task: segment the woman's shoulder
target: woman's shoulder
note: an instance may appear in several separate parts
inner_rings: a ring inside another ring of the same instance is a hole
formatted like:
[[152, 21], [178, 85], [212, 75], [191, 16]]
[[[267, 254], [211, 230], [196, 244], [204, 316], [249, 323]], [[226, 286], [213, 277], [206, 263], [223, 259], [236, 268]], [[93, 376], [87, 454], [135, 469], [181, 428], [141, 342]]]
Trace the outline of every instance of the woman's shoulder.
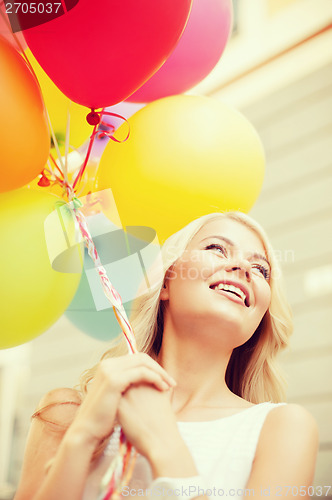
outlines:
[[82, 397], [78, 390], [67, 388], [57, 388], [49, 391], [41, 398], [34, 413], [33, 413], [32, 418], [36, 418], [59, 428], [66, 428], [71, 424], [82, 401]]
[[315, 420], [309, 411], [297, 404], [284, 404], [282, 405], [272, 405], [266, 417], [258, 442], [250, 476], [246, 488], [250, 489], [259, 490], [262, 483], [276, 489], [280, 485], [299, 484], [308, 486], [312, 484], [318, 448], [318, 432]]
[[47, 392], [41, 399], [39, 404], [47, 405], [59, 402], [66, 401], [72, 401], [76, 403], [81, 403], [82, 397], [79, 391], [71, 388], [56, 388]]
[[315, 420], [311, 413], [305, 408], [299, 404], [291, 403], [286, 403], [284, 404], [279, 404], [272, 407], [267, 417], [267, 426], [280, 427], [293, 427], [294, 425], [314, 428], [317, 425]]
[[272, 406], [266, 417], [263, 427], [261, 431], [256, 453], [256, 456], [265, 455], [272, 449], [282, 447], [285, 449], [289, 448], [296, 449], [303, 448], [315, 450], [318, 443], [318, 427], [314, 418], [310, 412], [302, 406], [297, 404], [290, 403], [280, 405]]

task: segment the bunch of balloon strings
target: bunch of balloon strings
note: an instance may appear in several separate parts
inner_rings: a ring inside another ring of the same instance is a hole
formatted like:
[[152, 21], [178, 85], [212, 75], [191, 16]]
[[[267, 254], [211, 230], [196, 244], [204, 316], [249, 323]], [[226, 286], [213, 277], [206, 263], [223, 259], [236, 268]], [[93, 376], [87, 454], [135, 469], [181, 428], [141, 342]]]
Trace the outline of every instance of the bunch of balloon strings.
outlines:
[[[98, 133], [97, 128], [100, 122], [100, 116], [104, 111], [97, 112], [92, 110], [87, 117], [88, 122], [94, 126], [85, 159], [72, 185], [69, 184], [64, 175], [59, 177], [53, 173], [56, 182], [63, 186], [67, 193], [68, 200], [82, 236], [89, 255], [93, 261], [97, 272], [100, 278], [104, 293], [112, 306], [117, 320], [121, 328], [126, 340], [129, 353], [133, 354], [137, 352], [136, 342], [133, 330], [129, 321], [122, 303], [121, 297], [108, 278], [106, 271], [102, 264], [88, 227], [85, 217], [80, 210], [82, 203], [76, 196], [75, 191], [78, 187], [88, 161], [94, 139]], [[132, 446], [127, 440], [122, 430], [120, 431], [120, 444], [118, 453], [114, 458], [101, 481], [98, 500], [107, 500], [111, 498], [114, 500], [120, 496], [120, 492], [128, 483], [131, 477], [135, 463], [136, 453]], [[129, 131], [124, 141], [120, 141], [112, 136], [110, 133], [104, 131], [98, 135], [103, 136], [107, 135], [113, 140], [119, 142], [123, 142], [129, 138]], [[112, 113], [107, 113], [121, 118], [125, 119], [119, 115]]]
[[[89, 255], [92, 259], [100, 278], [104, 293], [112, 306], [117, 320], [125, 337], [129, 353], [133, 354], [137, 352], [136, 342], [133, 330], [127, 316], [120, 296], [110, 281], [103, 266], [93, 241], [84, 215], [80, 209], [83, 205], [77, 197], [77, 191], [89, 159], [95, 138], [101, 138], [107, 136], [112, 140], [119, 143], [124, 142], [128, 139], [130, 132], [128, 121], [122, 116], [115, 113], [107, 112], [103, 109], [99, 111], [93, 110], [86, 116], [88, 122], [93, 128], [85, 158], [72, 184], [69, 183], [67, 167], [67, 159], [69, 151], [70, 119], [69, 111], [67, 121], [65, 145], [65, 158], [62, 158], [49, 116], [49, 123], [53, 141], [58, 157], [58, 163], [51, 154], [47, 163], [49, 168], [44, 169], [39, 180], [38, 185], [42, 187], [48, 187], [51, 183], [60, 185], [63, 189], [63, 196], [67, 196], [69, 209], [75, 218]], [[100, 486], [98, 500], [118, 499], [121, 491], [130, 480], [134, 466], [137, 454], [121, 429], [120, 436], [120, 444], [118, 452], [103, 477]], [[102, 115], [110, 115], [124, 120], [128, 125], [128, 133], [124, 140], [119, 140], [114, 137], [112, 127], [102, 121]], [[32, 72], [38, 80], [32, 67], [17, 36], [13, 32], [13, 37], [18, 48]], [[98, 128], [102, 124], [109, 130], [100, 132]], [[10, 29], [9, 21], [4, 19]]]
[[[92, 110], [87, 117], [88, 122], [94, 126], [85, 159], [72, 185], [69, 184], [66, 174], [66, 164], [63, 173], [59, 168], [56, 162], [51, 158], [60, 175], [55, 174], [53, 169], [46, 172], [51, 175], [52, 180], [62, 186], [66, 192], [70, 206], [75, 218], [89, 255], [93, 261], [97, 272], [100, 278], [104, 293], [112, 306], [117, 320], [125, 337], [129, 353], [133, 354], [137, 352], [136, 342], [133, 330], [129, 321], [122, 303], [121, 297], [108, 278], [106, 271], [102, 264], [88, 227], [84, 214], [80, 210], [82, 203], [76, 196], [76, 191], [83, 176], [96, 135], [103, 136], [107, 135], [116, 142], [123, 142], [129, 138], [129, 130], [126, 138], [122, 141], [115, 138], [108, 132], [98, 132], [97, 128], [100, 122], [100, 117], [105, 111], [98, 111]], [[120, 492], [128, 483], [131, 477], [135, 463], [136, 453], [132, 446], [127, 440], [122, 430], [120, 431], [120, 444], [118, 453], [114, 458], [101, 481], [98, 500], [106, 500], [110, 499], [114, 500], [120, 496]], [[45, 181], [45, 172], [38, 183], [42, 186]], [[109, 114], [127, 120], [121, 116], [114, 113], [106, 112]], [[56, 145], [56, 140], [52, 131], [54, 144]], [[67, 155], [64, 156], [66, 161]]]

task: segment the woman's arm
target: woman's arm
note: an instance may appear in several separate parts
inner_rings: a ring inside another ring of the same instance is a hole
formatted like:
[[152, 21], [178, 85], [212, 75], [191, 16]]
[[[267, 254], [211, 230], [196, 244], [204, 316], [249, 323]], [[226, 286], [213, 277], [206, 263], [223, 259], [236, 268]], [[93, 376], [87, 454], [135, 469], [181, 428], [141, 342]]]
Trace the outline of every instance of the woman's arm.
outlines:
[[308, 488], [312, 483], [314, 477], [316, 460], [318, 448], [318, 430], [316, 422], [310, 413], [301, 406], [292, 404], [274, 408], [268, 415], [262, 429], [250, 477], [246, 486], [246, 490], [254, 490], [254, 497], [284, 498], [288, 500], [297, 497], [305, 499], [309, 498]]
[[[72, 421], [68, 422], [68, 405], [53, 407], [51, 410], [61, 412], [57, 416], [60, 424], [46, 424], [39, 420], [33, 420], [27, 443], [21, 480], [14, 500], [81, 500], [85, 488], [92, 456], [101, 441], [111, 434], [117, 410], [122, 393], [133, 384], [149, 383], [160, 391], [167, 389], [172, 385], [172, 381], [163, 368], [145, 354], [137, 354], [104, 360], [99, 365], [94, 379], [83, 402], [73, 416]], [[44, 407], [51, 404], [56, 400], [70, 398], [72, 394], [60, 394], [56, 391], [51, 391], [41, 403]], [[54, 420], [54, 415], [48, 416], [47, 420]], [[50, 459], [54, 460], [49, 468]], [[69, 428], [65, 433], [64, 427]]]
[[[63, 467], [64, 487], [69, 482], [70, 478], [66, 478], [67, 471], [71, 470], [73, 466], [82, 467], [84, 464], [79, 463], [82, 458], [89, 463], [93, 450], [89, 453], [82, 453], [78, 462], [67, 444], [71, 442], [71, 439], [63, 440], [66, 435], [66, 430], [70, 425], [74, 419], [81, 401], [77, 392], [71, 389], [56, 389], [46, 394], [39, 403], [38, 408], [46, 408], [41, 413], [40, 418], [34, 418], [31, 425], [27, 442], [22, 471], [20, 482], [15, 496], [15, 500], [30, 500], [38, 497], [34, 496], [44, 483], [47, 476], [48, 483], [52, 483], [50, 477], [53, 471], [50, 465], [58, 452], [61, 461], [58, 461]], [[69, 401], [78, 404], [60, 404]]]

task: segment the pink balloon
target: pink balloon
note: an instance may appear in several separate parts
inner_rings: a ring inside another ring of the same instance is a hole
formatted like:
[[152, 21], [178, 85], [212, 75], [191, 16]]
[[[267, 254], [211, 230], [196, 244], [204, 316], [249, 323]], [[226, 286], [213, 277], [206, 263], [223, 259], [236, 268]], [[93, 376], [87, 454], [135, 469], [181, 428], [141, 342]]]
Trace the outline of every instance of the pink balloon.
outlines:
[[186, 28], [177, 46], [165, 63], [151, 78], [127, 100], [134, 102], [149, 102], [166, 96], [183, 93], [197, 84], [210, 73], [221, 57], [230, 35], [233, 16], [232, 4], [231, 0], [193, 0], [193, 5]]
[[[27, 47], [24, 37], [21, 33], [15, 33], [15, 36], [13, 35], [6, 12], [5, 4], [0, 4], [0, 10], [1, 8], [0, 17], [0, 35], [4, 37], [14, 48], [21, 52], [24, 51]], [[19, 44], [15, 41], [18, 40]]]
[[192, 0], [79, 0], [77, 4], [67, 12], [43, 24], [24, 30], [24, 35], [29, 47], [43, 69], [64, 94], [77, 103], [92, 108], [106, 107], [124, 100], [148, 79], [162, 64], [173, 50], [183, 31], [190, 11]]

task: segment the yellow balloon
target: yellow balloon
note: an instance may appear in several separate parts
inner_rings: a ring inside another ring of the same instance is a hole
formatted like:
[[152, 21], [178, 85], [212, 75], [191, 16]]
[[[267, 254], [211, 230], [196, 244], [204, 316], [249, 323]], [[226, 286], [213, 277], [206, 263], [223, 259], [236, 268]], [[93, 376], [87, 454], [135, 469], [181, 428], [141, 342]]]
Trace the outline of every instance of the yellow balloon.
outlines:
[[86, 116], [90, 110], [83, 106], [76, 104], [66, 97], [56, 86], [44, 71], [34, 57], [28, 48], [25, 52], [28, 59], [31, 64], [39, 82], [46, 107], [49, 114], [51, 123], [62, 154], [65, 152], [65, 141], [67, 122], [67, 114], [69, 109], [70, 117], [70, 145], [76, 148], [82, 145], [92, 132], [92, 126], [87, 123]]
[[[131, 133], [128, 140], [120, 145], [110, 141], [102, 157], [97, 174], [96, 189], [111, 188], [123, 226], [132, 225], [146, 225], [156, 230], [160, 242], [192, 220], [207, 213], [229, 210], [249, 211], [259, 194], [263, 181], [265, 165], [264, 151], [260, 140], [254, 128], [242, 114], [219, 101], [207, 97], [179, 95], [155, 101], [140, 110], [129, 119]], [[106, 215], [110, 216], [105, 208]]]
[[[68, 252], [59, 255], [59, 246], [62, 236], [56, 233], [56, 225], [53, 220], [46, 226], [45, 221], [57, 206], [55, 202], [62, 204], [58, 197], [48, 193], [43, 193], [30, 189], [24, 188], [0, 195], [0, 232], [1, 236], [0, 257], [1, 276], [0, 299], [1, 308], [0, 323], [0, 348], [7, 348], [24, 343], [44, 332], [60, 317], [69, 305], [77, 290], [81, 275], [82, 264], [81, 245], [71, 245]], [[73, 221], [65, 221], [65, 227], [69, 229], [66, 236], [71, 242], [75, 232]], [[46, 237], [48, 232], [56, 241]], [[50, 256], [54, 259], [55, 264], [51, 265]], [[57, 245], [56, 252], [52, 245]]]

